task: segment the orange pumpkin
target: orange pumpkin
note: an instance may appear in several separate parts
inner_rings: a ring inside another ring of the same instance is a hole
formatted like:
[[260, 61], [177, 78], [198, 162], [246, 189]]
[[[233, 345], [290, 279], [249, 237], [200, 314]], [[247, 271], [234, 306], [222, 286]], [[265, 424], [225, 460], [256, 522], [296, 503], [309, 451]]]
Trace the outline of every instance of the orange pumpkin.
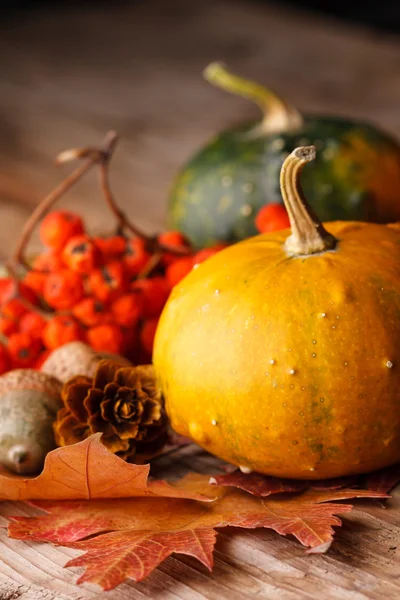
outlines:
[[315, 157], [315, 148], [296, 149], [285, 161], [281, 175], [281, 190], [291, 220], [291, 230], [261, 235], [229, 247], [198, 266], [175, 287], [161, 317], [155, 340], [154, 363], [173, 428], [214, 454], [243, 468], [281, 477], [316, 479], [372, 471], [400, 460], [400, 227], [351, 222], [320, 223], [304, 198], [299, 183], [299, 175], [304, 165]]

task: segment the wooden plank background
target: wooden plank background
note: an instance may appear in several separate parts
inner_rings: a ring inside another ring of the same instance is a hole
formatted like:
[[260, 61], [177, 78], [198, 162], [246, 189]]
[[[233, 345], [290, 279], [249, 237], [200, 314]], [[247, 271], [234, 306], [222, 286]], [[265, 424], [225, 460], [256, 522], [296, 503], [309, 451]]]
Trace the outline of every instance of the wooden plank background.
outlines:
[[[163, 227], [168, 188], [178, 167], [218, 129], [257, 113], [255, 108], [240, 99], [231, 97], [202, 82], [201, 71], [210, 60], [225, 60], [231, 68], [270, 85], [305, 111], [333, 113], [370, 119], [400, 137], [400, 40], [269, 5], [233, 0], [204, 0], [197, 2], [150, 0], [144, 2], [68, 8], [59, 3], [0, 23], [0, 258], [5, 258], [32, 207], [62, 176], [51, 161], [64, 148], [99, 143], [107, 129], [116, 129], [122, 137], [113, 165], [112, 180], [118, 200], [141, 225], [152, 231]], [[269, 531], [223, 531], [218, 537], [215, 568], [212, 574], [189, 558], [171, 557], [143, 584], [125, 583], [113, 592], [101, 593], [93, 585], [75, 586], [79, 569], [65, 570], [61, 566], [77, 552], [48, 545], [29, 544], [8, 539], [4, 530], [0, 531], [0, 600], [167, 599], [202, 600], [261, 598], [271, 600], [326, 599], [333, 600], [398, 599], [400, 595], [400, 495], [399, 490], [384, 510], [377, 502], [357, 503], [357, 509], [345, 519], [345, 527], [337, 533], [337, 542], [326, 556], [307, 556], [297, 543]], [[108, 213], [102, 206], [95, 176], [91, 174], [64, 199], [69, 206], [83, 211], [95, 232], [109, 227]], [[194, 448], [186, 448], [167, 463], [172, 473], [189, 469], [212, 473], [216, 461]], [[0, 504], [1, 525], [9, 514], [34, 514], [34, 510], [22, 505]]]

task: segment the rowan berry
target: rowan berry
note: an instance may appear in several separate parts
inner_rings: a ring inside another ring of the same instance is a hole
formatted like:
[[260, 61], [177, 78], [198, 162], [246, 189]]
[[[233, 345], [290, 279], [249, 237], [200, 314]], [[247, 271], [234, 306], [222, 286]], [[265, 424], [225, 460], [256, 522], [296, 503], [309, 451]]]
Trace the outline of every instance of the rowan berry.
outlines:
[[47, 273], [40, 272], [33, 270], [27, 272], [24, 278], [24, 284], [32, 290], [39, 296], [43, 296], [44, 287], [47, 277]]
[[99, 237], [93, 238], [93, 242], [99, 250], [101, 254], [103, 263], [108, 262], [122, 257], [125, 253], [127, 244], [127, 240], [122, 236], [115, 235], [117, 236], [103, 237], [105, 238]]
[[7, 337], [8, 336], [13, 333], [16, 333], [18, 330], [18, 322], [16, 319], [9, 317], [4, 316], [0, 316], [0, 334]]
[[59, 210], [50, 213], [44, 218], [40, 226], [39, 234], [42, 242], [47, 247], [57, 250], [62, 250], [66, 243], [72, 236], [79, 235], [84, 233], [84, 227], [83, 222], [80, 216], [74, 213], [67, 211]]
[[33, 368], [37, 370], [40, 370], [42, 366], [52, 352], [52, 350], [43, 350], [39, 355], [35, 362], [34, 363]]
[[95, 270], [89, 275], [89, 287], [92, 294], [102, 302], [111, 301], [117, 297], [127, 289], [127, 275], [123, 265], [121, 262], [113, 261]]
[[37, 297], [33, 290], [32, 290], [23, 283], [9, 279], [4, 279], [0, 287], [1, 309], [3, 316], [19, 319], [29, 309], [24, 302], [25, 299], [29, 304], [37, 305]]
[[140, 238], [132, 238], [127, 241], [124, 257], [124, 262], [128, 275], [131, 277], [137, 276], [144, 268], [148, 263], [152, 255], [147, 250], [145, 241]]
[[160, 276], [147, 279], [141, 279], [134, 281], [131, 285], [131, 290], [139, 295], [142, 306], [142, 314], [143, 318], [151, 318], [159, 316], [168, 298], [170, 292], [170, 288], [166, 279]]
[[[182, 233], [178, 231], [168, 231], [158, 235], [157, 240], [160, 244], [166, 245], [175, 248], [181, 248], [190, 249], [190, 243], [186, 237]], [[165, 252], [163, 255], [162, 260], [163, 264], [167, 265], [176, 260], [177, 256], [176, 254]]]
[[46, 321], [44, 317], [38, 313], [32, 312], [26, 312], [21, 318], [19, 322], [19, 330], [24, 333], [27, 333], [34, 338], [40, 339], [46, 324]]
[[57, 271], [63, 268], [64, 264], [61, 255], [57, 252], [53, 250], [49, 250], [38, 255], [34, 260], [32, 264], [33, 269], [37, 271], [50, 272]]
[[0, 304], [4, 303], [9, 300], [10, 288], [14, 281], [10, 278], [0, 278]]
[[158, 318], [153, 318], [145, 321], [142, 326], [140, 332], [140, 342], [142, 347], [148, 354], [151, 357], [153, 351], [153, 347], [155, 335], [158, 323]]
[[27, 333], [13, 333], [8, 338], [7, 347], [13, 368], [28, 368], [32, 366], [37, 358], [42, 348], [41, 341], [33, 337]]
[[68, 268], [69, 268], [73, 271], [84, 274], [89, 274], [93, 269], [99, 265], [101, 257], [100, 252], [88, 235], [72, 236], [65, 246], [62, 254], [64, 262]]
[[229, 245], [222, 243], [218, 243], [213, 246], [208, 248], [204, 248], [199, 251], [194, 255], [193, 260], [194, 265], [199, 264], [203, 262], [220, 251]]
[[123, 346], [123, 355], [127, 358], [134, 364], [144, 364], [143, 362], [139, 362], [139, 353], [140, 349], [139, 338], [139, 328], [140, 320], [134, 325], [127, 328], [121, 328], [124, 337]]
[[183, 257], [176, 260], [167, 266], [166, 271], [166, 276], [169, 286], [172, 288], [188, 274], [192, 270], [193, 266], [193, 259], [192, 255], [187, 257]]
[[125, 294], [115, 300], [111, 306], [111, 311], [114, 317], [115, 322], [120, 325], [126, 327], [132, 327], [137, 323], [141, 315], [142, 309], [142, 303], [139, 295], [131, 293], [132, 294]]
[[79, 302], [84, 297], [84, 291], [83, 282], [80, 275], [71, 271], [65, 269], [60, 271], [49, 274], [46, 280], [44, 288], [44, 298], [48, 305], [57, 310], [63, 310], [71, 308]]
[[106, 308], [105, 304], [96, 298], [90, 297], [84, 299], [72, 308], [72, 312], [76, 319], [84, 325], [87, 326], [93, 326], [107, 322], [113, 317]]
[[86, 336], [87, 343], [96, 351], [101, 352], [107, 352], [115, 354], [122, 354], [124, 349], [124, 335], [119, 326], [111, 324], [103, 324], [88, 329]]
[[57, 315], [48, 320], [44, 329], [42, 336], [43, 342], [47, 349], [53, 350], [63, 345], [73, 341], [79, 341], [83, 339], [84, 335], [82, 328], [74, 318], [70, 316]]
[[3, 344], [0, 344], [0, 374], [2, 374], [8, 371], [11, 367], [11, 363], [10, 359], [9, 354], [6, 348]]
[[264, 233], [281, 230], [290, 227], [290, 221], [286, 209], [282, 204], [276, 203], [272, 203], [262, 207], [255, 218], [255, 224], [257, 229], [260, 233]]

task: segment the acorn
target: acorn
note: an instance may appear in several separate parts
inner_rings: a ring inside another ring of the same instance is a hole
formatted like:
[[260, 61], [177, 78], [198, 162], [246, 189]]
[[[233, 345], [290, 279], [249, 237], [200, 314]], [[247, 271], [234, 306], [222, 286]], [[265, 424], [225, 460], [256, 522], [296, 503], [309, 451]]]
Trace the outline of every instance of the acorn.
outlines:
[[100, 360], [107, 359], [112, 360], [123, 366], [132, 366], [131, 362], [121, 356], [103, 352], [96, 352], [88, 345], [79, 341], [73, 341], [58, 348], [51, 353], [41, 367], [41, 372], [51, 375], [63, 383], [77, 375], [84, 375], [92, 378]]
[[62, 383], [55, 378], [47, 374], [31, 369], [17, 369], [0, 376], [0, 464], [12, 471], [19, 474], [33, 474], [41, 471], [47, 453], [56, 447], [52, 426], [58, 410], [62, 407], [61, 396]]

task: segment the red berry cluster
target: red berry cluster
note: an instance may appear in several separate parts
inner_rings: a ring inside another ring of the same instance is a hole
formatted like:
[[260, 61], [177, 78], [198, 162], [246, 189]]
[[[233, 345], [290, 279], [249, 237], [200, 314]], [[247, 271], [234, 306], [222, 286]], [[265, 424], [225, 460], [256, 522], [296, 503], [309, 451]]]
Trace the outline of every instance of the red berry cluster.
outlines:
[[[76, 214], [62, 210], [49, 213], [40, 224], [40, 237], [46, 251], [37, 256], [20, 282], [11, 278], [0, 280], [0, 334], [3, 341], [0, 347], [0, 373], [12, 368], [27, 367], [39, 368], [51, 351], [71, 341], [84, 340], [96, 350], [124, 355], [135, 362], [151, 360], [153, 341], [159, 317], [171, 290], [193, 267], [221, 249], [223, 244], [193, 254], [187, 241], [180, 232], [167, 232], [160, 235], [151, 243], [138, 237], [130, 238], [120, 235], [105, 237], [92, 237], [86, 231], [82, 219]], [[157, 251], [158, 259], [147, 276], [142, 277]]]
[[[152, 238], [140, 231], [126, 216], [117, 205], [108, 183], [108, 165], [117, 140], [116, 132], [108, 132], [101, 148], [87, 148], [64, 151], [57, 159], [58, 164], [74, 160], [86, 159], [86, 165], [75, 170], [55, 190], [45, 197], [26, 223], [14, 254], [9, 262], [10, 278], [0, 280], [0, 374], [12, 368], [28, 367], [39, 368], [50, 352], [69, 342], [79, 340], [85, 341], [96, 350], [124, 355], [137, 364], [150, 361], [155, 333], [159, 317], [171, 290], [191, 269], [223, 248], [226, 244], [218, 244], [195, 253], [181, 232], [169, 231]], [[33, 229], [59, 198], [95, 164], [100, 169], [102, 189], [105, 200], [116, 219], [121, 234], [104, 237], [94, 237], [89, 235], [80, 216], [70, 212], [60, 210], [49, 213], [40, 223], [40, 237], [45, 249], [30, 266], [25, 258], [24, 253]], [[254, 222], [261, 233], [289, 227], [289, 221], [285, 208], [277, 203], [262, 207]], [[25, 274], [21, 279], [18, 272], [22, 267]]]

